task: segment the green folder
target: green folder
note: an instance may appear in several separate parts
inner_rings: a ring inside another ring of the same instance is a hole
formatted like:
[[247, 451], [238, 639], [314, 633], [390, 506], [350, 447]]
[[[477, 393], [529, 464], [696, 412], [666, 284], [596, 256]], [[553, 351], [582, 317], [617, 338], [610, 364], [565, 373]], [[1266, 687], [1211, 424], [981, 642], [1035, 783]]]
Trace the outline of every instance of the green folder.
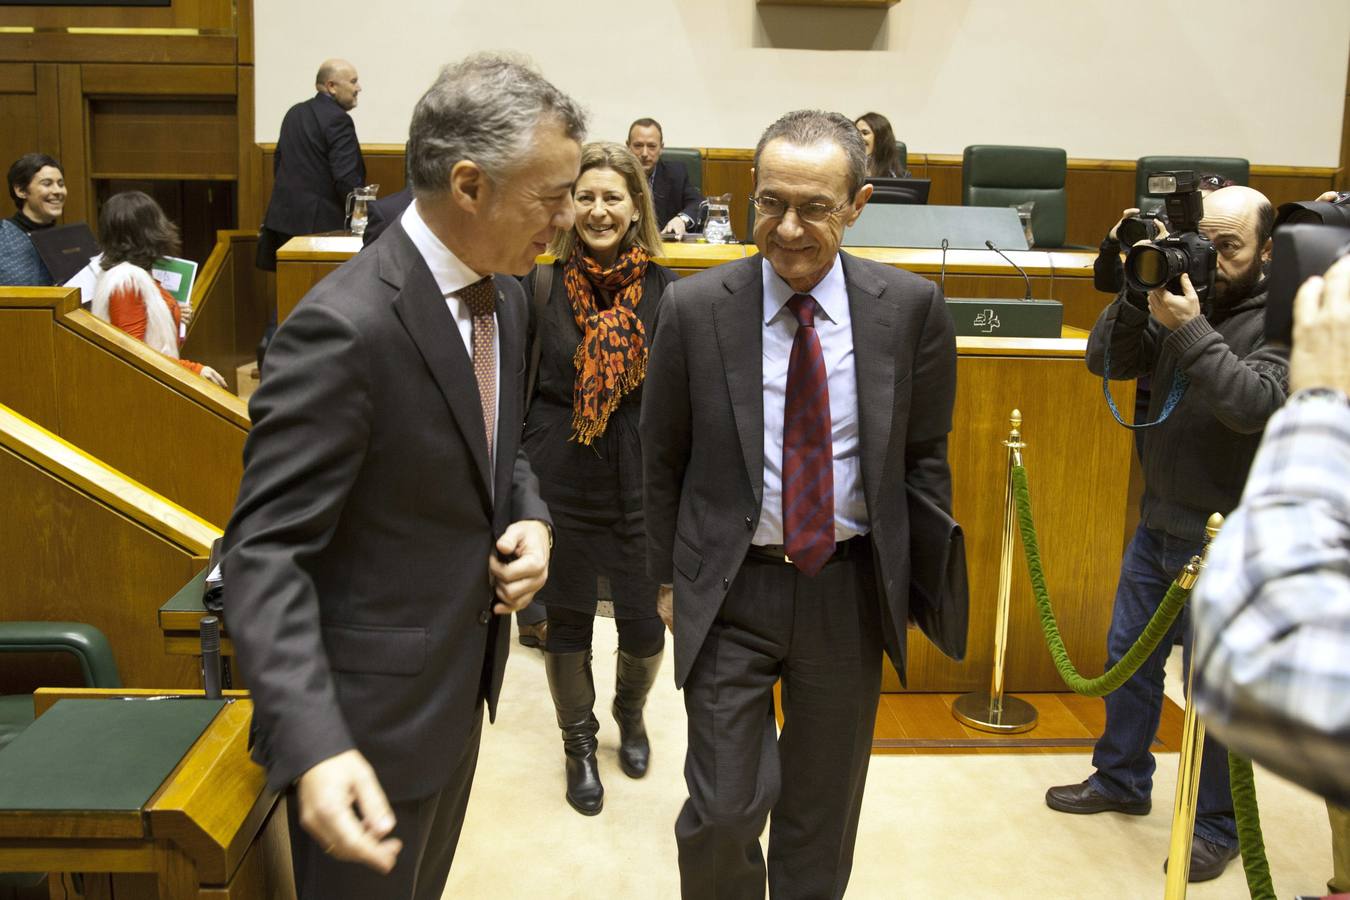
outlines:
[[100, 812], [141, 810], [228, 701], [219, 699], [183, 698], [89, 700], [67, 699], [58, 701], [0, 753], [0, 810], [50, 811], [81, 810]]

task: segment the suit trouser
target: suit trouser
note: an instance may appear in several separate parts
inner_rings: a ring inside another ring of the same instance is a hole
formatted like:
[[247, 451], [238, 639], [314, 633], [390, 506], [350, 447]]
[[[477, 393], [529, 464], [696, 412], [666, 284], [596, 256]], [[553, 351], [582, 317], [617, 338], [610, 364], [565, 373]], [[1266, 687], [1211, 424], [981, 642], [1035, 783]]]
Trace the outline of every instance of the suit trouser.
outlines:
[[[812, 579], [788, 565], [747, 558], [705, 640], [684, 688], [689, 731], [685, 773], [689, 796], [675, 824], [683, 897], [701, 900], [763, 898], [767, 866], [758, 840], [772, 811], [767, 868], [769, 892], [775, 900], [842, 897], [849, 878], [879, 695], [882, 647], [879, 604], [870, 552], [862, 558], [831, 562]], [[783, 723], [781, 736], [776, 732], [773, 687], [781, 679]]]
[[287, 795], [293, 866], [299, 900], [372, 900], [441, 900], [462, 827], [474, 775], [482, 729], [482, 703], [477, 704], [476, 722], [458, 758], [444, 761], [452, 771], [447, 784], [429, 797], [391, 803], [396, 820], [393, 836], [404, 842], [394, 869], [386, 876], [362, 865], [338, 861], [326, 855], [299, 823], [295, 791]]

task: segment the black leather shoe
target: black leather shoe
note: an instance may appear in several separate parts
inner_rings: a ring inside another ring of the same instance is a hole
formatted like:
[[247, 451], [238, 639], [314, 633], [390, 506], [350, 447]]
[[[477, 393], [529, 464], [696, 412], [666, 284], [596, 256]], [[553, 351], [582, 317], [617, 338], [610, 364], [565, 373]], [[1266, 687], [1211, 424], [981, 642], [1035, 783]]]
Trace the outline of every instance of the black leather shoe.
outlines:
[[1087, 780], [1079, 784], [1052, 787], [1046, 791], [1046, 805], [1057, 811], [1074, 814], [1092, 814], [1109, 811], [1141, 816], [1149, 814], [1151, 807], [1151, 800], [1134, 801], [1118, 801], [1105, 796], [1092, 787]]
[[[1195, 883], [1212, 880], [1220, 876], [1225, 870], [1229, 862], [1240, 855], [1240, 849], [1236, 847], [1228, 847], [1194, 835], [1191, 849], [1188, 882]], [[1166, 859], [1163, 865], [1164, 874], [1168, 867]]]
[[547, 631], [548, 623], [546, 619], [537, 623], [528, 625], [523, 623], [518, 624], [519, 635], [518, 640], [519, 644], [528, 648], [543, 649], [547, 641]]

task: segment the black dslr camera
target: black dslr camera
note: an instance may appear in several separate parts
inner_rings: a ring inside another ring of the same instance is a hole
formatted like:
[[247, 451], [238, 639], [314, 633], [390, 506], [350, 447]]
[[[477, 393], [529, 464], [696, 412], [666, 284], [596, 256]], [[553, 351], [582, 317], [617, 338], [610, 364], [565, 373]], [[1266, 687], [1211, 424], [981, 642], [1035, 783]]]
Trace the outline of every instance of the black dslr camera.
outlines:
[[[1296, 293], [1307, 278], [1325, 273], [1336, 261], [1350, 253], [1350, 227], [1303, 222], [1278, 226], [1274, 234], [1264, 325], [1267, 342], [1292, 345], [1293, 303]], [[1350, 213], [1350, 204], [1345, 209]]]
[[1217, 251], [1212, 243], [1197, 232], [1204, 212], [1198, 175], [1193, 170], [1152, 173], [1148, 179], [1148, 193], [1164, 195], [1165, 214], [1172, 230], [1166, 237], [1129, 248], [1124, 265], [1126, 285], [1133, 291], [1143, 293], [1165, 286], [1172, 293], [1181, 294], [1180, 276], [1187, 274], [1202, 305], [1212, 296], [1217, 265]]
[[1160, 208], [1123, 219], [1117, 227], [1117, 239], [1121, 246], [1128, 249], [1138, 242], [1156, 240], [1160, 234], [1159, 223], [1170, 229], [1169, 221], [1165, 212]]

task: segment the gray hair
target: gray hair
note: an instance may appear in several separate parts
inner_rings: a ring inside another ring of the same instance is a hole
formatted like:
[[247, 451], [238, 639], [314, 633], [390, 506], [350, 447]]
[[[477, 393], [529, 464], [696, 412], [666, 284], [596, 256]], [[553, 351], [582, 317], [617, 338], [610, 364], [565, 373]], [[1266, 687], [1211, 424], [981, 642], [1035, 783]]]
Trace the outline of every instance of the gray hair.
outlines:
[[841, 114], [817, 110], [797, 110], [783, 115], [763, 132], [754, 152], [754, 166], [758, 172], [762, 151], [772, 140], [781, 139], [798, 146], [812, 146], [823, 143], [833, 143], [843, 149], [848, 163], [848, 193], [851, 200], [863, 185], [867, 170], [867, 156], [865, 144], [854, 122]]
[[459, 161], [470, 160], [482, 168], [489, 178], [496, 180], [515, 167], [530, 150], [538, 125], [548, 117], [559, 122], [568, 137], [580, 143], [585, 137], [586, 117], [580, 106], [525, 63], [495, 54], [477, 54], [445, 67], [416, 105], [411, 122], [407, 151], [408, 180], [415, 196], [430, 196], [447, 190], [451, 171]]

